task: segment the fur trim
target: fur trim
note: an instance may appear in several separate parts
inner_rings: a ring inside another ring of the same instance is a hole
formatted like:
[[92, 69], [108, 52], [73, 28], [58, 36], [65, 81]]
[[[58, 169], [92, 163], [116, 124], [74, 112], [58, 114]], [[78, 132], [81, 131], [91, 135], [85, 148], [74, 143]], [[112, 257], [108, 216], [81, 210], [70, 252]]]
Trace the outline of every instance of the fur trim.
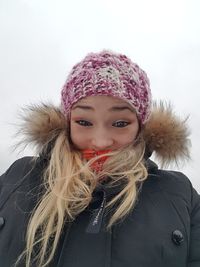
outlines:
[[[160, 104], [154, 104], [152, 114], [144, 129], [144, 139], [146, 143], [147, 150], [151, 155], [154, 151], [162, 164], [166, 165], [173, 162], [177, 163], [181, 160], [189, 157], [189, 147], [190, 143], [188, 138], [189, 132], [186, 123], [186, 119], [182, 120], [176, 116], [175, 116], [171, 106], [160, 102]], [[41, 104], [37, 106], [32, 106], [23, 112], [23, 118], [24, 122], [22, 126], [22, 132], [25, 136], [24, 142], [27, 144], [32, 143], [36, 146], [38, 152], [44, 151], [45, 147], [58, 136], [61, 131], [65, 131], [67, 136], [68, 128], [67, 123], [65, 118], [59, 109], [52, 105]]]
[[33, 105], [29, 107], [22, 110], [23, 112], [21, 116], [23, 122], [20, 126], [20, 130], [17, 134], [22, 134], [25, 138], [19, 144], [33, 144], [36, 148], [37, 153], [44, 152], [47, 148], [48, 144], [54, 140], [60, 133], [62, 131], [68, 132], [67, 129], [68, 129], [65, 117], [64, 117], [59, 108], [57, 108], [51, 104], [43, 104], [39, 105]]
[[145, 126], [144, 133], [144, 137], [148, 151], [151, 153], [155, 152], [156, 156], [163, 166], [169, 165], [171, 163], [179, 164], [180, 160], [190, 159], [189, 153], [190, 141], [188, 137], [190, 133], [186, 124], [188, 118], [182, 120], [174, 114], [173, 110], [171, 105], [163, 102], [158, 103], [160, 104], [154, 103], [153, 107], [153, 111], [149, 120]]

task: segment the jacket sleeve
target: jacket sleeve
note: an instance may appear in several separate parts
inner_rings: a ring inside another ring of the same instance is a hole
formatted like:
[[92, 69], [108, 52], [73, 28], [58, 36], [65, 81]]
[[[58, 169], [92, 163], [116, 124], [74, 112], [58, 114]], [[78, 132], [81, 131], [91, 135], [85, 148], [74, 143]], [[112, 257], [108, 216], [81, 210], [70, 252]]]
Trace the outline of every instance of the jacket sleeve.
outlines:
[[192, 190], [192, 199], [191, 221], [191, 226], [190, 241], [189, 256], [188, 267], [199, 267], [200, 265], [200, 196], [195, 189], [191, 186]]

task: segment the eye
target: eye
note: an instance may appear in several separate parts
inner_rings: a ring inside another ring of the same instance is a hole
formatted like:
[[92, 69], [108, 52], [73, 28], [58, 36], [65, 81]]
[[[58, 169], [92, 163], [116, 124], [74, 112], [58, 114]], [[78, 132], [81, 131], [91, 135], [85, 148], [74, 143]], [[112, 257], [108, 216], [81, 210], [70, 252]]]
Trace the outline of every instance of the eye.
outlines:
[[113, 126], [116, 127], [121, 128], [125, 127], [131, 123], [124, 121], [118, 121], [114, 123]]
[[76, 123], [82, 126], [88, 127], [93, 125], [89, 122], [84, 120], [79, 120], [77, 121], [76, 122]]

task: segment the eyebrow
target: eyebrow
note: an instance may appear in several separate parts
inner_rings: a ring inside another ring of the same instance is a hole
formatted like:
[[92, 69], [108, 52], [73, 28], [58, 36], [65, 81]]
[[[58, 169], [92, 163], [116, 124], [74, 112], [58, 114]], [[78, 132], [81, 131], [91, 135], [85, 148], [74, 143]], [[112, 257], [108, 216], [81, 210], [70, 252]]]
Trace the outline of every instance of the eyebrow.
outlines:
[[[115, 106], [111, 107], [108, 111], [121, 111], [128, 110], [134, 113], [134, 110], [127, 106]], [[73, 108], [72, 109], [74, 110], [78, 108], [81, 109], [86, 110], [90, 110], [94, 111], [94, 108], [90, 106], [82, 105], [77, 105]]]

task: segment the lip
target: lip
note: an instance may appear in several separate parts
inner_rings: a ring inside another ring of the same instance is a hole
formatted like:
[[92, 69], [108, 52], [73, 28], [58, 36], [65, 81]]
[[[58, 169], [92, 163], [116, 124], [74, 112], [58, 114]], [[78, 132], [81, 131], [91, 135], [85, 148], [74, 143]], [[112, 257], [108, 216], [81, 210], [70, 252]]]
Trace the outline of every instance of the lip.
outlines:
[[[102, 155], [113, 151], [111, 150], [104, 150], [96, 151], [92, 149], [84, 149], [86, 150], [82, 150], [82, 154], [85, 159], [92, 159], [94, 157]], [[102, 160], [104, 158], [103, 156]], [[106, 158], [108, 157], [107, 155]]]
[[[96, 151], [92, 149], [84, 149], [86, 150], [82, 150], [82, 155], [84, 160], [85, 159], [88, 161], [96, 157], [97, 156], [103, 155], [107, 153], [111, 152], [111, 150], [106, 150]], [[96, 160], [90, 165], [91, 169], [97, 173], [98, 173], [102, 170], [104, 162], [106, 161], [109, 156], [102, 156], [102, 157]]]

